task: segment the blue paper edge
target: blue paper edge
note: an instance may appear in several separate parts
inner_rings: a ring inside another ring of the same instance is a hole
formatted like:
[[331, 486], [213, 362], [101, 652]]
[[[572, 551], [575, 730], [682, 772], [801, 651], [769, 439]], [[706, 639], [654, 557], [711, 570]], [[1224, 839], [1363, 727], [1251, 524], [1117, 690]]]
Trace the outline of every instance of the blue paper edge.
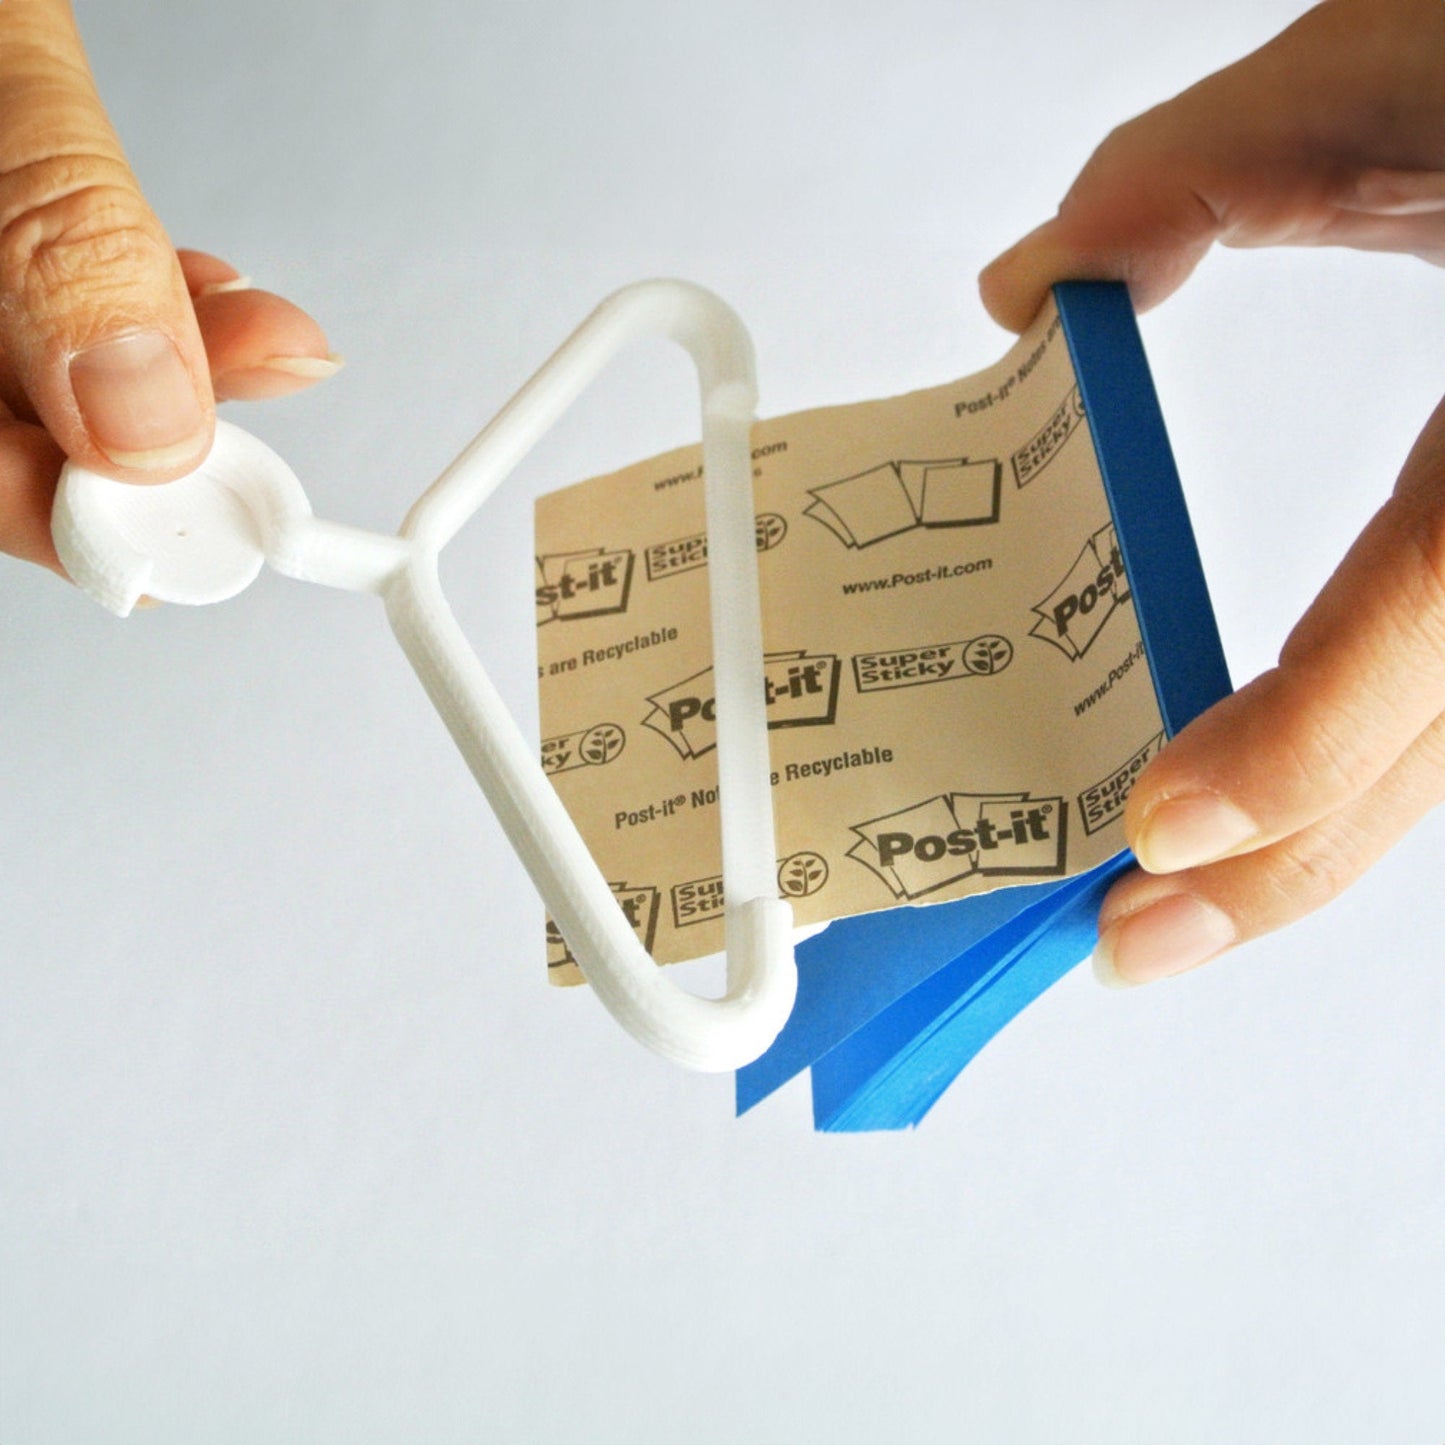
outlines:
[[1166, 734], [1170, 737], [1233, 689], [1177, 468], [1127, 287], [1118, 282], [1068, 282], [1055, 285], [1053, 290], [1093, 438]]

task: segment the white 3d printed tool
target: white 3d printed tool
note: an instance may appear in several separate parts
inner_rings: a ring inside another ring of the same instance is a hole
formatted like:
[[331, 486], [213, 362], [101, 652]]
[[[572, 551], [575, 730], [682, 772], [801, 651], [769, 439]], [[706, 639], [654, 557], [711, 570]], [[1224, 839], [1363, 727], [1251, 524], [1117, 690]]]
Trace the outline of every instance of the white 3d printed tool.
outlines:
[[[200, 469], [167, 485], [133, 487], [68, 464], [62, 476], [51, 523], [60, 558], [76, 584], [122, 617], [145, 595], [176, 604], [224, 601], [247, 587], [265, 563], [291, 577], [383, 597], [390, 625], [592, 987], [631, 1035], [669, 1059], [702, 1070], [733, 1070], [763, 1054], [790, 1014], [796, 989], [791, 908], [777, 893], [749, 439], [757, 398], [751, 342], [738, 317], [713, 294], [678, 281], [647, 281], [621, 290], [603, 302], [415, 503], [396, 537], [317, 519], [295, 474], [277, 454], [240, 428], [220, 421], [212, 451]], [[554, 790], [458, 625], [439, 586], [438, 553], [622, 345], [641, 335], [667, 335], [689, 351], [698, 369], [701, 397], [726, 926], [727, 992], [716, 1000], [689, 994], [664, 977], [636, 936]]]

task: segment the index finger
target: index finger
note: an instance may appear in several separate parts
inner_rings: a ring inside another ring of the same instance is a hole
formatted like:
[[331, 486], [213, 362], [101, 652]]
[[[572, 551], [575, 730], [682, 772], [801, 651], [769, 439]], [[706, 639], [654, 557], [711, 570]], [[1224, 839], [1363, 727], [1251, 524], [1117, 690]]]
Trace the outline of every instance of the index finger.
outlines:
[[1262, 848], [1328, 816], [1370, 789], [1445, 709], [1445, 404], [1442, 400], [1409, 456], [1393, 495], [1372, 520], [1285, 644], [1278, 665], [1188, 724], [1140, 777], [1125, 809], [1126, 831], [1141, 865], [1150, 872], [1172, 872]]
[[1148, 309], [1181, 285], [1216, 240], [1229, 245], [1345, 245], [1445, 258], [1445, 215], [1435, 203], [1445, 182], [1445, 8], [1435, 0], [1327, 0], [1257, 51], [1113, 131], [1092, 155], [1053, 217], [993, 262], [980, 277], [981, 298], [996, 320], [1017, 332], [1028, 326], [1054, 281], [1106, 279], [1126, 281], [1137, 309]]

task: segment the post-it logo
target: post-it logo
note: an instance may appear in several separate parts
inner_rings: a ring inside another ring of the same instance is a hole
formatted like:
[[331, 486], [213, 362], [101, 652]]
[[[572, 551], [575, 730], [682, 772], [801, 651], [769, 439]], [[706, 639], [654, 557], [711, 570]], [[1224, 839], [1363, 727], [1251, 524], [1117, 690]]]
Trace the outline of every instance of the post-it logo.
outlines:
[[[764, 687], [769, 729], [830, 724], [834, 721], [840, 672], [840, 658], [831, 654], [810, 655], [803, 650], [768, 654], [764, 660]], [[713, 671], [710, 667], [647, 697], [652, 709], [643, 719], [644, 724], [665, 738], [685, 760], [701, 756], [716, 747], [716, 705]]]
[[634, 560], [631, 550], [597, 550], [537, 557], [537, 583], [535, 591], [538, 624], [622, 613], [627, 610]]
[[1118, 607], [1130, 600], [1130, 590], [1115, 529], [1111, 523], [1090, 536], [1064, 578], [1045, 599], [1032, 607], [1038, 619], [1031, 628], [1031, 635], [1050, 643], [1075, 662], [1085, 655]]
[[897, 899], [916, 899], [971, 877], [1029, 877], [1062, 875], [1066, 867], [1067, 807], [1061, 797], [1032, 798], [1028, 793], [1002, 794], [947, 793], [851, 827], [859, 840], [847, 854], [875, 874]]

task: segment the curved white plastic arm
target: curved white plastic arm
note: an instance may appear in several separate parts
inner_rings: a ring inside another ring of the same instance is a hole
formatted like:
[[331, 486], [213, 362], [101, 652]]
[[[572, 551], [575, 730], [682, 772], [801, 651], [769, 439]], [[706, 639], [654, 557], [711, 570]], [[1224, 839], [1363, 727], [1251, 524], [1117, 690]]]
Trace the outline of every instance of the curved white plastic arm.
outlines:
[[[663, 1056], [697, 1069], [728, 1070], [752, 1061], [768, 1047], [790, 1014], [796, 990], [791, 908], [777, 892], [749, 438], [756, 398], [751, 343], [739, 319], [717, 296], [685, 282], [651, 281], [628, 287], [604, 301], [415, 504], [396, 538], [315, 519], [298, 481], [282, 459], [242, 430], [221, 422], [208, 462], [187, 477], [162, 487], [130, 487], [70, 465], [62, 477], [51, 524], [62, 561], [76, 582], [113, 611], [125, 615], [143, 593], [176, 602], [211, 602], [239, 593], [266, 562], [290, 576], [383, 596], [390, 624], [592, 987], [625, 1029]], [[717, 723], [727, 962], [727, 992], [716, 1000], [690, 994], [666, 979], [638, 940], [566, 810], [458, 625], [440, 589], [438, 552], [624, 343], [646, 333], [670, 336], [691, 353], [700, 380]]]

